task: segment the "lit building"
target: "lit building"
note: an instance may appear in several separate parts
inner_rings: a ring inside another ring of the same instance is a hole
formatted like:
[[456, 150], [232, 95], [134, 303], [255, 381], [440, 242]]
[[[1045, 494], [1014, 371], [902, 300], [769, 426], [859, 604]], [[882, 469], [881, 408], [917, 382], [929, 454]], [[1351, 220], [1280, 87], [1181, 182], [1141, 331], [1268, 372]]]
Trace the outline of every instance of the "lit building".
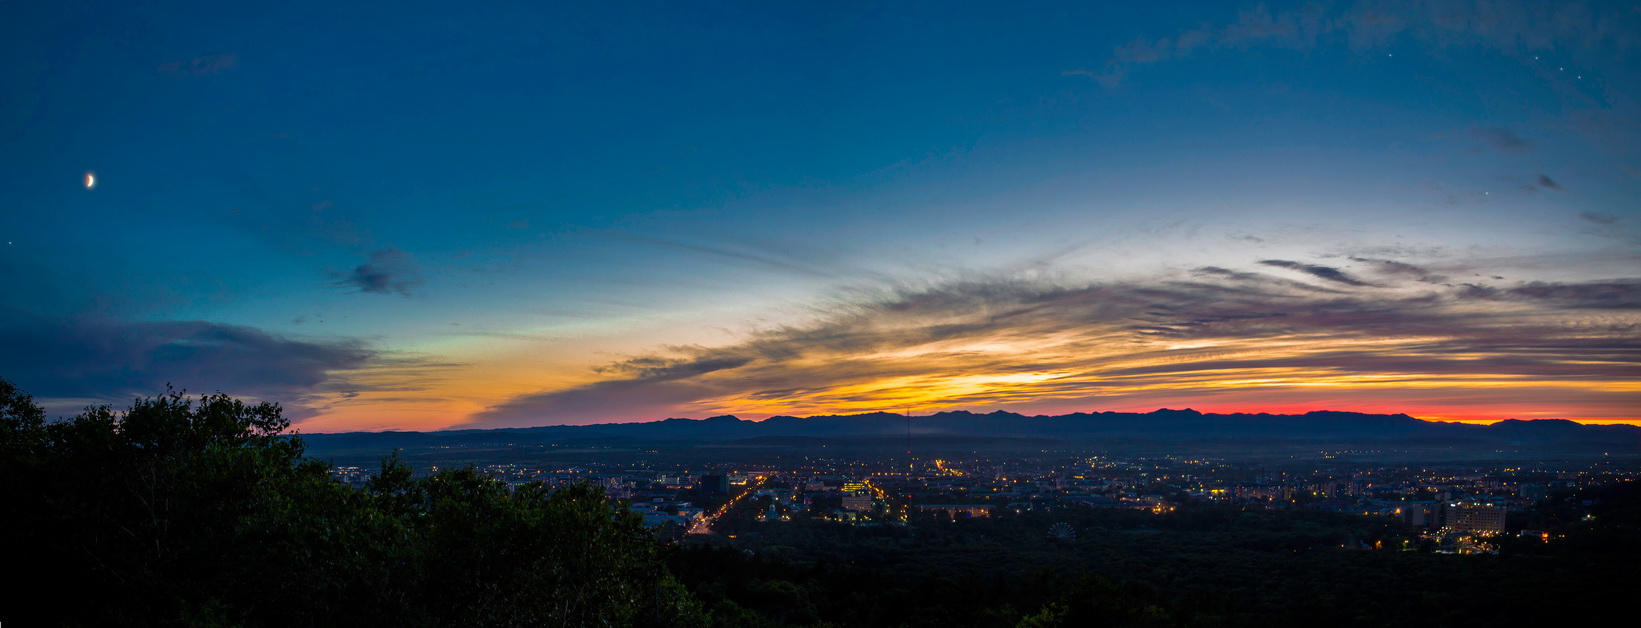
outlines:
[[918, 510], [925, 512], [944, 512], [954, 518], [977, 517], [990, 517], [991, 506], [986, 504], [966, 505], [945, 505], [925, 504], [913, 506]]
[[843, 495], [841, 504], [842, 508], [859, 512], [867, 511], [871, 509], [874, 501], [870, 495], [850, 493]]
[[1442, 527], [1449, 530], [1482, 533], [1502, 533], [1505, 529], [1506, 508], [1474, 502], [1458, 502], [1445, 504], [1442, 509]]

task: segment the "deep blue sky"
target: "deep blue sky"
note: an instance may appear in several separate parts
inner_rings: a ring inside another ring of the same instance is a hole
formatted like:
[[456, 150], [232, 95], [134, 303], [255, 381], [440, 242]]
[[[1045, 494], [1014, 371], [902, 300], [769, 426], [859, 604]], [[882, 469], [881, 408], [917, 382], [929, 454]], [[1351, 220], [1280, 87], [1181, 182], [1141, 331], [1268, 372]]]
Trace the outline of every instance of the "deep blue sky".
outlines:
[[1100, 3], [625, 3], [477, 8], [438, 3], [118, 4], [11, 2], [0, 4], [0, 326], [0, 372], [60, 412], [177, 386], [282, 401], [308, 430], [524, 424], [904, 408], [1061, 409], [1339, 407], [1477, 420], [1535, 416], [1636, 421], [1641, 173], [1641, 15], [1632, 3], [1495, 2], [1135, 5]]

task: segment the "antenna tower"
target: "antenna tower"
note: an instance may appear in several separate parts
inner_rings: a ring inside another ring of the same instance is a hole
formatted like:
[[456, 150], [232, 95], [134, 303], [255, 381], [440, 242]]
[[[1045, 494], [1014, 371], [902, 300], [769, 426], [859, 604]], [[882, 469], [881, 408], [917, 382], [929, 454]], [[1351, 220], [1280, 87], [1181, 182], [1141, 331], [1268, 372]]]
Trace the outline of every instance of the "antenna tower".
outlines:
[[907, 439], [907, 444], [906, 451], [908, 468], [907, 477], [908, 483], [912, 476], [914, 468], [912, 453], [912, 421], [913, 409], [908, 409], [906, 413]]

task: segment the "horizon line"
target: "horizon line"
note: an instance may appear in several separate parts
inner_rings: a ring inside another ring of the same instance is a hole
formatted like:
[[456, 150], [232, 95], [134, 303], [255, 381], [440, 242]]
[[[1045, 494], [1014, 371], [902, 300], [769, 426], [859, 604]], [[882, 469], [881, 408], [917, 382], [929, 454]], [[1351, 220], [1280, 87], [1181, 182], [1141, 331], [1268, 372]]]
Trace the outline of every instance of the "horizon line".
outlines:
[[965, 413], [975, 415], [1010, 414], [1028, 418], [1053, 418], [1075, 415], [1122, 414], [1145, 415], [1163, 412], [1193, 412], [1205, 416], [1265, 415], [1272, 416], [1303, 416], [1316, 413], [1331, 413], [1394, 417], [1401, 416], [1427, 423], [1446, 424], [1489, 425], [1511, 421], [1564, 421], [1588, 426], [1625, 425], [1641, 427], [1641, 418], [1623, 419], [1577, 417], [1554, 417], [1462, 418], [1442, 417], [1424, 418], [1404, 412], [1382, 413], [1341, 410], [1319, 409], [1296, 413], [1287, 413], [1264, 411], [1204, 412], [1186, 408], [1159, 408], [1148, 411], [1122, 411], [1108, 410], [1071, 412], [1064, 414], [1037, 414], [1031, 415], [1005, 410], [978, 412], [967, 410], [947, 410], [919, 415], [912, 412], [876, 411], [841, 414], [816, 414], [805, 416], [777, 414], [755, 419], [728, 414], [698, 418], [682, 417], [667, 417], [647, 420], [611, 421], [588, 423], [556, 423], [514, 426], [466, 426], [458, 425], [436, 430], [409, 430], [391, 429], [305, 432], [300, 429], [300, 424], [292, 425], [292, 433], [308, 434], [411, 433], [429, 433], [514, 430], [559, 427], [589, 427], [650, 424], [672, 421], [704, 422], [712, 419], [731, 418], [743, 422], [758, 423], [777, 418], [810, 419], [832, 417], [842, 418], [881, 414], [902, 417], [926, 418], [942, 414]]

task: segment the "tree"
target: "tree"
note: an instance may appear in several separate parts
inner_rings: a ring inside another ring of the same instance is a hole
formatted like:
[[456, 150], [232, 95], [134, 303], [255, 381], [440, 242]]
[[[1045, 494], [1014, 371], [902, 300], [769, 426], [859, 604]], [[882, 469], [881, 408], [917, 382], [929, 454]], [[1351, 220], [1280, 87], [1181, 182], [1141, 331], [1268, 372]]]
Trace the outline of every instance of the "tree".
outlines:
[[0, 378], [0, 461], [11, 462], [22, 456], [35, 455], [43, 441], [44, 411], [34, 404], [31, 396], [18, 389], [9, 381]]
[[[7, 519], [7, 539], [26, 539], [16, 550], [17, 563], [38, 575], [7, 608], [33, 610], [42, 620], [94, 623], [192, 618], [207, 623], [236, 600], [231, 584], [246, 567], [235, 561], [245, 553], [237, 538], [240, 523], [262, 512], [277, 494], [297, 492], [301, 486], [329, 487], [325, 465], [303, 460], [301, 439], [283, 433], [289, 426], [276, 403], [249, 405], [221, 394], [193, 400], [174, 390], [158, 397], [136, 400], [128, 411], [117, 413], [106, 406], [93, 407], [70, 419], [48, 423], [30, 400], [7, 381], [2, 388], [8, 409], [0, 423], [0, 450], [6, 451], [5, 496], [15, 515]], [[96, 592], [97, 603], [61, 608], [39, 607], [45, 590], [66, 582]]]
[[[658, 558], [656, 545], [635, 514], [608, 504], [600, 489], [584, 486], [552, 491], [538, 484], [511, 489], [468, 468], [419, 479], [394, 455], [364, 491], [332, 482], [326, 463], [304, 458], [304, 447], [275, 403], [249, 405], [221, 394], [192, 399], [177, 391], [137, 401], [124, 413], [97, 406], [65, 421], [47, 422], [31, 398], [0, 378], [0, 494], [14, 516], [2, 518], [14, 573], [28, 574], [22, 586], [4, 589], [0, 620], [64, 624], [312, 625], [363, 624], [430, 625], [690, 625], [700, 613]], [[69, 586], [89, 603], [55, 607], [47, 604]]]

